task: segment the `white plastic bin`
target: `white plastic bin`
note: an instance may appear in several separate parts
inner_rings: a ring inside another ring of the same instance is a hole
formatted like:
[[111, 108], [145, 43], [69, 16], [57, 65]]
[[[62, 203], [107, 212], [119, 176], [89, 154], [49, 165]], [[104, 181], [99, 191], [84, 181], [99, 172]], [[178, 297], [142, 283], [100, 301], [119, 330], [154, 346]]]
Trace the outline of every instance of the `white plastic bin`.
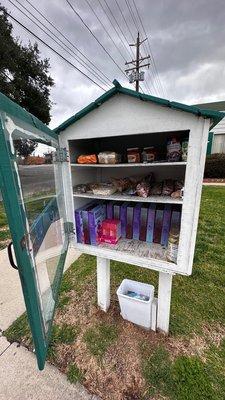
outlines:
[[[121, 311], [121, 315], [124, 319], [134, 323], [147, 329], [151, 329], [151, 322], [152, 304], [154, 297], [154, 286], [147, 284], [127, 279], [124, 279], [118, 289], [117, 292], [118, 297]], [[125, 294], [129, 291], [132, 291], [149, 297], [148, 301], [141, 300], [136, 298], [133, 298]]]

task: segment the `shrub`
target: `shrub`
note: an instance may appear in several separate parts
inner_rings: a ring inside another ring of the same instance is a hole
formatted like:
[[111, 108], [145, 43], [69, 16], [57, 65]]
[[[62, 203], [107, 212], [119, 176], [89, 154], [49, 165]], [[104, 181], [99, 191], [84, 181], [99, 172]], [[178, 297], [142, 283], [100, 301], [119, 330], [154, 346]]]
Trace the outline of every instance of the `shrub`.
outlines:
[[208, 155], [206, 159], [205, 170], [204, 177], [207, 178], [225, 178], [225, 154], [219, 153], [215, 153], [217, 154]]

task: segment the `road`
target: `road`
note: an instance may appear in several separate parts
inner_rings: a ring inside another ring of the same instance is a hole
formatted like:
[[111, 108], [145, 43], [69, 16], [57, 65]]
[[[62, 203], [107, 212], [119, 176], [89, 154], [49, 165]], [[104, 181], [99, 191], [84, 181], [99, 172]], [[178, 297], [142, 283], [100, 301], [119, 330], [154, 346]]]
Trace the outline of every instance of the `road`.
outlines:
[[[41, 165], [19, 166], [19, 173], [22, 184], [22, 188], [24, 195], [28, 195], [39, 192], [44, 191], [48, 191], [52, 190], [55, 186], [54, 181], [54, 168], [52, 164], [50, 165]], [[1, 193], [0, 194], [0, 201], [2, 200]]]

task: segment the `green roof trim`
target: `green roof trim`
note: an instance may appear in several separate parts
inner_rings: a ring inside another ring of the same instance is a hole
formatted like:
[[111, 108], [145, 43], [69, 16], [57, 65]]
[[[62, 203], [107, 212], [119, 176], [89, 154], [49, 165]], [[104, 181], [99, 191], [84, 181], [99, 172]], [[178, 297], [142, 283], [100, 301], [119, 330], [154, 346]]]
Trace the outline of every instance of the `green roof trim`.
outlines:
[[162, 106], [166, 106], [170, 108], [187, 112], [206, 118], [212, 119], [212, 124], [210, 128], [211, 129], [216, 125], [225, 117], [225, 113], [219, 112], [214, 110], [202, 109], [198, 107], [184, 104], [177, 102], [170, 101], [165, 99], [145, 94], [126, 88], [122, 87], [118, 81], [114, 79], [113, 83], [114, 87], [106, 92], [104, 94], [77, 113], [65, 121], [53, 130], [58, 134], [69, 126], [77, 121], [98, 107], [109, 99], [116, 94], [120, 93], [137, 98], [143, 101], [149, 101]]
[[45, 124], [36, 117], [14, 102], [5, 95], [4, 94], [0, 92], [0, 111], [6, 112], [8, 114], [19, 119], [28, 124], [47, 134], [56, 140], [58, 140], [58, 135]]

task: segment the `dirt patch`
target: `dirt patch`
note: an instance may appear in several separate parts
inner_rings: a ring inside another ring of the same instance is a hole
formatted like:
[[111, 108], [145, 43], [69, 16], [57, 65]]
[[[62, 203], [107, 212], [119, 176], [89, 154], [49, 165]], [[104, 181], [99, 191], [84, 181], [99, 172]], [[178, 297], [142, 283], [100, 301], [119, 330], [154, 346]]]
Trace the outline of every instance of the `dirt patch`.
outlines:
[[[75, 342], [69, 345], [61, 344], [57, 346], [57, 356], [55, 362], [62, 372], [67, 373], [70, 364], [75, 362], [84, 377], [83, 384], [90, 392], [97, 395], [104, 400], [137, 400], [142, 399], [145, 392], [145, 383], [142, 372], [142, 361], [144, 355], [150, 356], [158, 345], [164, 345], [170, 353], [171, 360], [180, 355], [185, 355], [190, 356], [197, 355], [204, 360], [204, 355], [210, 344], [216, 344], [218, 347], [221, 341], [225, 336], [225, 328], [218, 325], [203, 327], [203, 336], [193, 335], [188, 339], [181, 338], [167, 337], [161, 334], [150, 331], [148, 332], [122, 319], [120, 315], [119, 306], [116, 296], [113, 296], [110, 309], [107, 313], [100, 311], [96, 303], [96, 289], [93, 277], [79, 294], [75, 291], [69, 292], [70, 302], [63, 310], [58, 310], [55, 319], [55, 323], [60, 325], [66, 323], [79, 327], [79, 333]], [[91, 354], [87, 347], [84, 339], [84, 335], [88, 328], [97, 326], [100, 323], [115, 325], [118, 332], [117, 340], [109, 347], [101, 360]], [[165, 399], [164, 397], [160, 396], [154, 400]]]

